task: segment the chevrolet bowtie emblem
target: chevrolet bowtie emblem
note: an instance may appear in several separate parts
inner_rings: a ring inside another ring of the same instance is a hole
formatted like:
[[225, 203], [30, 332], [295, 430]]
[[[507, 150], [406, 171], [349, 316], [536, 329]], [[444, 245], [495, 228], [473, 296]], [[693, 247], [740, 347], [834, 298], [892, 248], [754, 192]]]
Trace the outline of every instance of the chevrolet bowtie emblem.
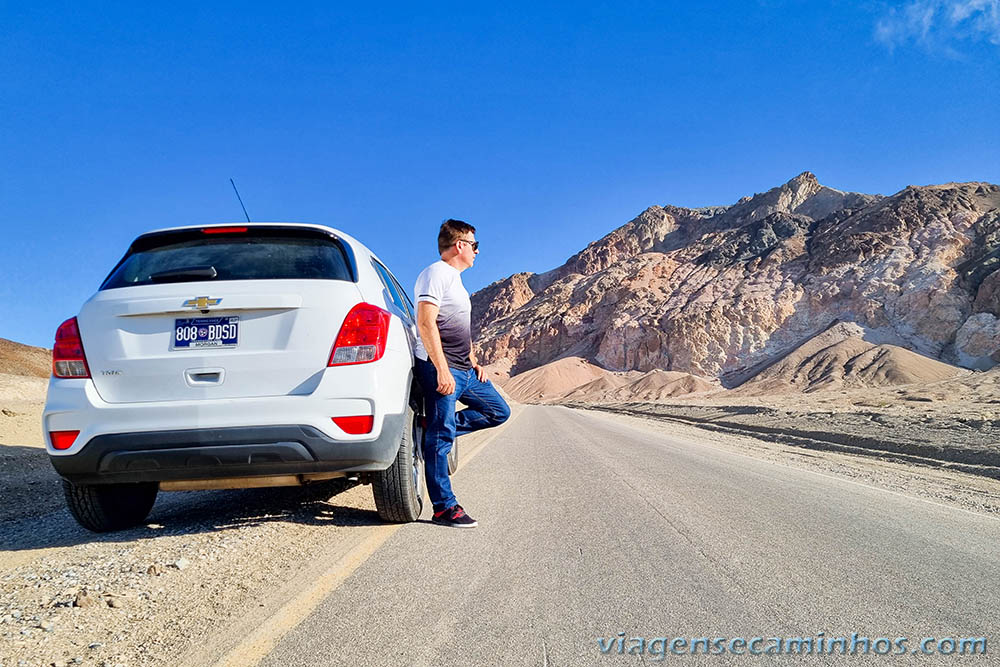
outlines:
[[212, 298], [204, 296], [193, 298], [188, 300], [183, 303], [183, 307], [189, 307], [204, 310], [211, 306], [217, 305], [221, 302], [222, 298]]

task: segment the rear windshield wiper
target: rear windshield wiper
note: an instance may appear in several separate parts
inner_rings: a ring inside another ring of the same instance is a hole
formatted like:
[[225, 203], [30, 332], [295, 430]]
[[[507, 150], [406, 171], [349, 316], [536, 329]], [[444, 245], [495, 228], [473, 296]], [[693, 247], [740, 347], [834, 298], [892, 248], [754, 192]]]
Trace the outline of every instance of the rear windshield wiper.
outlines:
[[150, 275], [149, 279], [155, 283], [182, 282], [188, 281], [211, 280], [217, 277], [218, 273], [214, 266], [199, 266], [195, 267], [186, 267], [158, 272]]

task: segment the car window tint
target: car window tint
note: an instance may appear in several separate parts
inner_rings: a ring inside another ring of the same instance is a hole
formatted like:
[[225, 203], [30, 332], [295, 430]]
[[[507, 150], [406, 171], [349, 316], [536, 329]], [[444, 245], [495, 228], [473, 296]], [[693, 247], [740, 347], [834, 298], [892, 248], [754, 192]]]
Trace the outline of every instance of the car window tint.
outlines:
[[352, 274], [343, 249], [335, 239], [318, 237], [279, 236], [221, 235], [182, 239], [172, 242], [168, 236], [162, 244], [130, 252], [106, 280], [100, 289], [108, 289], [149, 284], [157, 282], [153, 277], [166, 272], [182, 272], [187, 269], [213, 268], [216, 273], [215, 281], [275, 279], [319, 279], [353, 281]]
[[385, 267], [377, 261], [373, 260], [372, 262], [383, 284], [389, 293], [392, 300], [400, 311], [406, 314], [412, 319], [412, 315], [406, 305], [391, 277], [391, 275]]
[[413, 319], [414, 308], [413, 304], [407, 292], [400, 285], [393, 274], [390, 271], [389, 276], [398, 293], [402, 296], [406, 304], [407, 310]]
[[373, 264], [375, 267], [383, 284], [388, 292], [392, 301], [399, 309], [405, 313], [407, 311], [400, 295], [393, 284], [387, 269], [378, 262], [373, 260]]

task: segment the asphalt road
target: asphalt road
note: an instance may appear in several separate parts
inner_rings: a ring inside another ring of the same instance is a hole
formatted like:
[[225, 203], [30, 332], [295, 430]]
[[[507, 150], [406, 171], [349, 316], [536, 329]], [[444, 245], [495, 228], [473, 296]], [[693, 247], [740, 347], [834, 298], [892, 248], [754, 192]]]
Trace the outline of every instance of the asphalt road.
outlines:
[[[913, 654], [921, 638], [980, 637], [1000, 643], [1000, 522], [995, 518], [745, 456], [697, 440], [661, 434], [599, 415], [555, 407], [527, 407], [506, 430], [459, 471], [454, 481], [458, 498], [481, 525], [471, 530], [443, 528], [424, 521], [401, 528], [276, 645], [263, 665], [570, 665], [656, 664], [661, 644], [645, 647], [642, 655], [619, 655], [616, 638], [724, 638], [725, 655], [690, 655], [690, 646], [674, 644], [684, 655], [666, 655], [665, 664], [999, 664], [1000, 644], [987, 644], [987, 656], [925, 656]], [[906, 638], [904, 656], [736, 656], [728, 651], [731, 638], [814, 637]], [[601, 654], [598, 638], [609, 640], [609, 653]]]

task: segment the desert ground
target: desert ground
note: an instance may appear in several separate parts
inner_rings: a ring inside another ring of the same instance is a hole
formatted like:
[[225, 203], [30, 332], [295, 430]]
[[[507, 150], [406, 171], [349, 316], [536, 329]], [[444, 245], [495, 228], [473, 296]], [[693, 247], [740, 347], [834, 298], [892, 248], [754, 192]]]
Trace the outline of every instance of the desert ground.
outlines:
[[[661, 371], [613, 373], [579, 358], [565, 358], [508, 379], [498, 374], [498, 380], [517, 399], [527, 403], [560, 404], [693, 424], [705, 429], [729, 431], [813, 449], [826, 449], [948, 466], [981, 475], [1000, 477], [1000, 369], [985, 371], [952, 370], [942, 374], [943, 364], [928, 365], [925, 358], [914, 355], [889, 363], [875, 379], [845, 382], [843, 370], [822, 361], [827, 375], [813, 374], [813, 381], [798, 385], [770, 377], [726, 390], [716, 381], [683, 373]], [[895, 378], [920, 379], [923, 372], [929, 381], [897, 383]]]
[[[111, 535], [94, 535], [78, 527], [65, 508], [59, 481], [45, 456], [40, 421], [47, 380], [41, 366], [25, 374], [0, 373], [0, 638], [0, 665], [142, 665], [215, 663], [242, 636], [279, 612], [303, 590], [304, 583], [315, 579], [380, 528], [368, 488], [331, 482], [308, 490], [230, 491], [162, 494], [146, 525]], [[608, 416], [658, 432], [678, 433], [742, 453], [992, 515], [1000, 514], [1000, 490], [996, 442], [1000, 436], [1000, 371], [970, 372], [935, 382], [867, 387], [831, 385], [821, 390], [754, 395], [723, 389], [716, 383], [672, 372], [612, 374], [578, 358], [503, 381], [510, 393], [527, 392], [526, 402], [557, 403], [614, 414]], [[637, 383], [632, 394], [620, 390]]]

